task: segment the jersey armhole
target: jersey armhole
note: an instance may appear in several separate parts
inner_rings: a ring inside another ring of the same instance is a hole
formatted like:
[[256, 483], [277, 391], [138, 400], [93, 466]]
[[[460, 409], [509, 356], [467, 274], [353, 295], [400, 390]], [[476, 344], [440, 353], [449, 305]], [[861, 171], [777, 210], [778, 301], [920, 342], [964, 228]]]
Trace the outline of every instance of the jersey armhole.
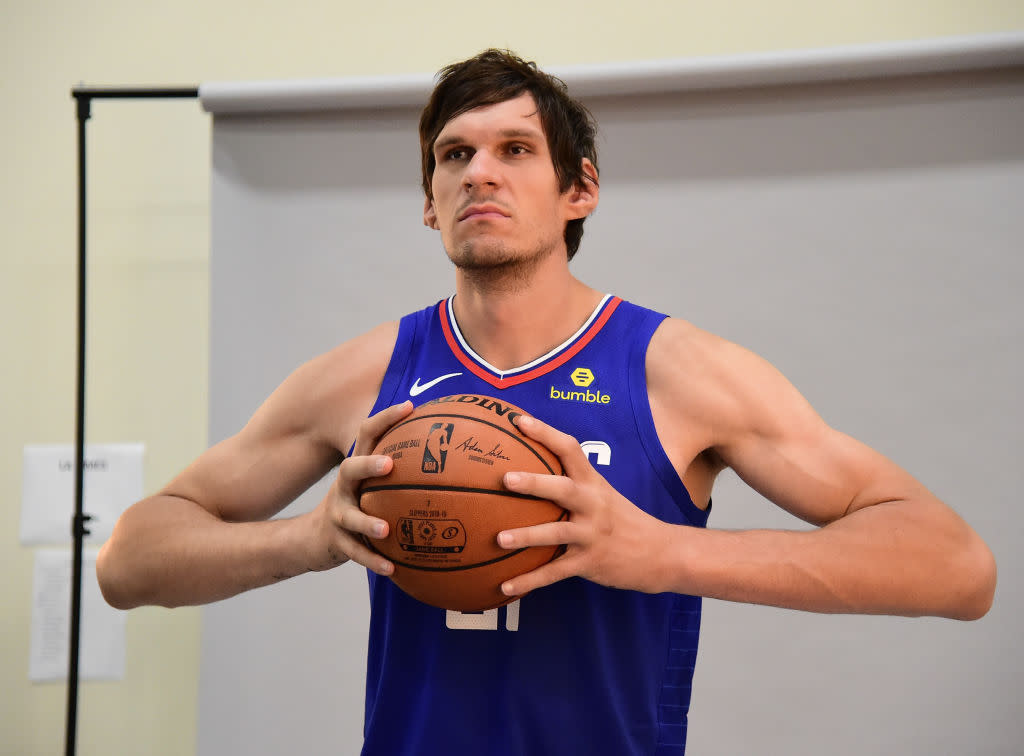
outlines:
[[690, 524], [699, 527], [706, 525], [710, 509], [702, 510], [694, 504], [689, 492], [668, 457], [657, 434], [649, 401], [646, 374], [646, 357], [651, 338], [657, 328], [665, 319], [664, 315], [650, 311], [636, 325], [637, 336], [634, 340], [629, 362], [628, 383], [634, 418], [639, 436], [649, 460], [663, 486], [678, 505], [681, 513]]
[[[407, 371], [417, 328], [417, 318], [414, 314], [405, 316], [400, 320], [397, 337], [377, 397], [369, 414], [371, 416], [394, 403], [403, 379]], [[354, 441], [346, 456], [351, 456], [354, 449]]]

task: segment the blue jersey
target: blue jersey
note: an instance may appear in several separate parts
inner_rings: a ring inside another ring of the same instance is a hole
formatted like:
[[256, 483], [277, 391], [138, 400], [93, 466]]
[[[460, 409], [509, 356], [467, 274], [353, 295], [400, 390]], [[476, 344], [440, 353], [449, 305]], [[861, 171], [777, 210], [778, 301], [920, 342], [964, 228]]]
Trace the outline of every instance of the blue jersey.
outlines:
[[[576, 577], [533, 592], [503, 608], [470, 615], [431, 607], [407, 596], [389, 580], [369, 573], [371, 609], [363, 756], [422, 756], [460, 754], [511, 756], [558, 754], [678, 756], [684, 753], [691, 682], [697, 649], [701, 604], [699, 597], [667, 593], [653, 595], [604, 587]], [[415, 404], [449, 394], [470, 393], [499, 397], [579, 439], [593, 466], [626, 498], [662, 521], [704, 527], [708, 514], [694, 505], [663, 449], [655, 431], [646, 390], [645, 357], [650, 338], [665, 316], [607, 296], [580, 330], [561, 347], [516, 370], [499, 371], [474, 353], [461, 335], [448, 300], [404, 318], [373, 412], [411, 398]]]

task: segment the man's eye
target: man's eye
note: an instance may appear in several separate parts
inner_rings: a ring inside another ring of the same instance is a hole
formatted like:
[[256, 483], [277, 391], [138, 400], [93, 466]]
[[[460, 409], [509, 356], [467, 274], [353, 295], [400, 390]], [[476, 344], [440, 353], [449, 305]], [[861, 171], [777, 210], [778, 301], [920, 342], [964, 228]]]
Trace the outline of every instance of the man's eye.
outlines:
[[525, 145], [519, 144], [512, 144], [508, 149], [509, 153], [514, 155], [518, 155], [525, 154], [529, 151]]
[[448, 150], [444, 155], [444, 161], [456, 161], [465, 159], [467, 150], [460, 148]]

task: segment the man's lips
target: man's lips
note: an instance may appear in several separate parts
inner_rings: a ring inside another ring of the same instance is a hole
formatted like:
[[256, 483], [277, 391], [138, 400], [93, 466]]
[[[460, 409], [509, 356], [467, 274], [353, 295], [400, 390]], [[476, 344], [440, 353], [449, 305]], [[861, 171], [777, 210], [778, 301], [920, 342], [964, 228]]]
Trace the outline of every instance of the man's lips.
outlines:
[[465, 209], [458, 217], [459, 221], [475, 218], [488, 218], [509, 217], [509, 214], [502, 208], [496, 205], [490, 204], [481, 204], [477, 205], [473, 205]]

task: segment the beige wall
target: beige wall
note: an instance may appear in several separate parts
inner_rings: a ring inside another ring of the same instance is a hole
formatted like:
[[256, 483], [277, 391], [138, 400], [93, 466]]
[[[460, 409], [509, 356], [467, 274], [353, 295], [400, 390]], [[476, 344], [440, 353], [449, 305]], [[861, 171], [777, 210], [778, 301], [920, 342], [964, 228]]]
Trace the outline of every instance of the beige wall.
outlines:
[[[0, 654], [0, 753], [57, 754], [63, 742], [65, 687], [61, 684], [30, 684], [27, 679], [33, 550], [18, 545], [22, 447], [27, 443], [71, 443], [74, 429], [75, 137], [71, 85], [193, 85], [201, 81], [430, 71], [487, 46], [508, 46], [547, 65], [789, 49], [1024, 29], [1024, 4], [1011, 0], [817, 3], [806, 0], [671, 3], [660, 0], [561, 2], [530, 0], [499, 8], [399, 2], [286, 4], [243, 2], [165, 2], [5, 0], [0, 5], [0, 140], [4, 164], [0, 186], [0, 334], [3, 358], [0, 404], [0, 511], [4, 525], [0, 553], [6, 572], [0, 588], [3, 621]], [[206, 446], [209, 122], [194, 101], [146, 103], [96, 102], [90, 124], [90, 311], [87, 438], [91, 442], [142, 441], [147, 445], [145, 484], [149, 493]], [[79, 753], [185, 754], [194, 751], [199, 635], [198, 610], [144, 609], [128, 616], [126, 680], [118, 683], [83, 683], [80, 698]]]

